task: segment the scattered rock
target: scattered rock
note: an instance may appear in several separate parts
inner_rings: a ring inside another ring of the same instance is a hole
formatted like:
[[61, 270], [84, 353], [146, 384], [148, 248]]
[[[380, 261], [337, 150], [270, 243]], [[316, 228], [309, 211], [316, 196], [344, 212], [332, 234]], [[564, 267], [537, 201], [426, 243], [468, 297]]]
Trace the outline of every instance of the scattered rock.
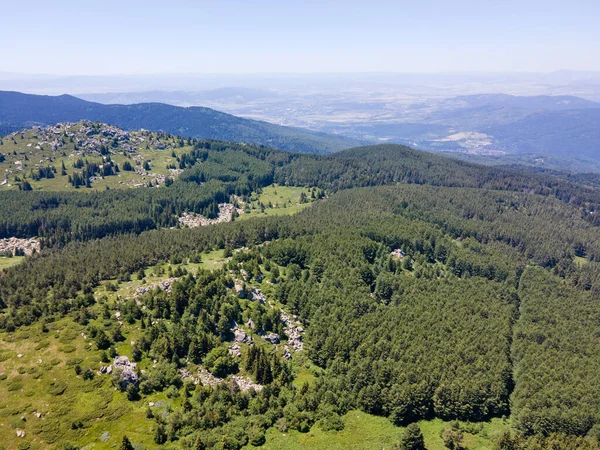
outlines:
[[114, 370], [119, 374], [121, 381], [121, 385], [126, 385], [134, 383], [137, 383], [138, 379], [137, 369], [137, 364], [134, 362], [130, 362], [127, 356], [119, 356], [115, 358], [113, 365]]
[[241, 343], [245, 342], [249, 340], [249, 338], [247, 334], [244, 330], [237, 328], [234, 330], [235, 341], [237, 342], [241, 342]]
[[261, 290], [257, 288], [253, 288], [251, 291], [249, 296], [251, 300], [258, 301], [263, 304], [266, 302], [266, 297], [262, 292]]
[[288, 344], [296, 351], [303, 351], [303, 343], [302, 341], [304, 330], [300, 323], [296, 322], [297, 317], [294, 315], [291, 317], [282, 311], [281, 315], [281, 319], [284, 325], [285, 334], [288, 336]]
[[241, 355], [241, 349], [240, 345], [236, 342], [230, 346], [228, 350], [231, 355], [235, 357], [240, 357]]
[[[157, 283], [153, 283], [149, 285], [137, 287], [135, 292], [134, 297], [136, 297], [155, 290], [158, 289], [162, 290], [168, 293], [172, 292], [172, 284], [180, 278], [169, 278]], [[119, 312], [115, 314], [120, 314]]]
[[266, 341], [271, 343], [272, 344], [279, 344], [280, 340], [280, 336], [278, 334], [274, 333], [270, 333], [262, 337], [266, 340]]
[[235, 284], [234, 287], [234, 289], [239, 298], [244, 298], [246, 295], [246, 293], [243, 287], [243, 285], [239, 284]]
[[223, 382], [223, 379], [215, 376], [211, 373], [206, 370], [207, 369], [202, 368], [198, 373], [199, 380], [201, 381], [203, 385], [207, 385], [214, 386], [219, 383]]
[[286, 344], [284, 347], [283, 357], [286, 359], [291, 359], [292, 356], [289, 348]]
[[26, 437], [25, 436], [25, 431], [20, 429], [16, 429], [16, 436], [20, 438]]
[[253, 389], [258, 392], [262, 390], [263, 386], [259, 384], [255, 383], [248, 377], [243, 377], [234, 375], [230, 377], [239, 386], [240, 390], [245, 391], [249, 391], [247, 390]]
[[397, 258], [402, 259], [406, 256], [403, 250], [401, 249], [394, 249], [390, 254], [390, 256]]

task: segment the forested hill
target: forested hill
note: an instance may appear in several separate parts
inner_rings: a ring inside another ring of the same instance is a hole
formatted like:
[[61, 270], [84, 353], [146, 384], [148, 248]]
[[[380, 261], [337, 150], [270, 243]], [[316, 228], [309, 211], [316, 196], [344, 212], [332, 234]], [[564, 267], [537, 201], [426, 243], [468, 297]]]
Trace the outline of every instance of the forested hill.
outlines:
[[[192, 139], [181, 148], [176, 137], [164, 135], [163, 140], [170, 150], [162, 150], [182, 172], [178, 179], [170, 186], [157, 189], [146, 188], [92, 192], [86, 187], [72, 188], [74, 192], [0, 191], [0, 238], [39, 236], [63, 243], [72, 239], [82, 240], [177, 225], [179, 217], [186, 212], [214, 215], [217, 204], [229, 200], [232, 195], [247, 196], [273, 183], [281, 185], [317, 187], [330, 193], [349, 188], [386, 185], [399, 183], [529, 192], [556, 198], [579, 208], [582, 218], [594, 224], [599, 224], [600, 189], [549, 175], [522, 172], [517, 170], [492, 168], [448, 158], [398, 145], [383, 145], [356, 148], [326, 156], [291, 153], [255, 146]], [[20, 136], [15, 136], [16, 144], [8, 140], [0, 148], [0, 154], [20, 142]], [[57, 169], [55, 186], [65, 184], [68, 175], [61, 175]], [[35, 162], [38, 155], [33, 147], [30, 160]], [[123, 179], [117, 173], [105, 178]], [[36, 190], [38, 182], [30, 181]], [[121, 156], [108, 154], [115, 159]], [[79, 176], [76, 170], [71, 176]]]
[[[98, 190], [82, 185], [68, 191], [0, 190], [0, 238], [41, 236], [41, 250], [17, 264], [21, 256], [3, 257], [13, 267], [0, 269], [0, 425], [10, 432], [0, 434], [0, 447], [12, 448], [16, 435], [22, 448], [101, 448], [133, 448], [192, 449], [307, 448], [316, 447], [291, 443], [323, 433], [327, 449], [346, 432], [358, 448], [393, 449], [401, 428], [392, 428], [393, 441], [369, 443], [371, 430], [352, 434], [350, 418], [381, 416], [391, 428], [420, 422], [429, 449], [599, 450], [600, 424], [600, 306], [600, 193], [593, 178], [570, 180], [557, 175], [491, 168], [394, 145], [354, 148], [331, 155], [307, 155], [262, 147], [149, 133], [129, 136], [149, 143], [154, 165], [167, 158], [179, 177], [158, 187]], [[101, 157], [126, 167], [125, 136], [99, 151], [76, 143], [82, 128], [98, 138], [111, 130], [97, 124], [78, 124], [56, 130], [63, 147], [46, 145], [44, 166], [79, 151], [88, 160]], [[39, 149], [27, 146], [28, 133], [8, 136], [0, 148], [8, 163], [41, 160]], [[197, 213], [213, 219], [226, 201], [232, 205], [231, 222], [181, 229], [181, 219]], [[286, 191], [296, 190], [298, 202], [287, 201], [277, 214], [267, 213]], [[73, 177], [87, 166], [70, 168]], [[116, 171], [104, 178], [122, 179]], [[272, 197], [256, 203], [268, 190]], [[62, 184], [69, 175], [55, 174]], [[47, 189], [33, 181], [32, 188]]]
[[[488, 436], [497, 445], [467, 446], [472, 449], [527, 450], [598, 450], [600, 392], [597, 367], [600, 353], [598, 295], [600, 291], [598, 230], [582, 219], [577, 208], [553, 198], [526, 193], [416, 185], [399, 185], [343, 190], [294, 217], [271, 217], [191, 230], [163, 230], [78, 243], [42, 253], [0, 276], [0, 336], [5, 377], [0, 380], [0, 394], [8, 400], [1, 412], [26, 433], [24, 442], [36, 439], [52, 449], [94, 443], [106, 450], [124, 434], [150, 448], [242, 449], [247, 443], [258, 446], [282, 435], [295, 440], [300, 433], [327, 431], [327, 440], [341, 439], [348, 412], [357, 409], [386, 418], [398, 426], [431, 418], [466, 421], [449, 425], [442, 437], [428, 435], [429, 449], [442, 449], [443, 443], [480, 433], [479, 422], [510, 414], [503, 436]], [[293, 337], [280, 332], [283, 316], [266, 311], [269, 306], [296, 315], [305, 328], [304, 350], [293, 352], [290, 363], [281, 353]], [[111, 360], [107, 356], [130, 355], [144, 371], [134, 382], [122, 383], [118, 372], [111, 378], [100, 370]], [[184, 272], [194, 267], [185, 262], [207, 258], [222, 251], [224, 270]], [[242, 376], [263, 387], [256, 392], [242, 392], [231, 383]], [[277, 349], [255, 332], [262, 329], [281, 333], [282, 344]], [[196, 386], [190, 377], [204, 370], [229, 381], [220, 384], [207, 376]], [[167, 267], [173, 290], [154, 289]], [[127, 288], [145, 288], [145, 294], [128, 299]], [[265, 292], [266, 303], [242, 292]], [[252, 335], [252, 343], [234, 341], [234, 336]], [[228, 352], [235, 345], [242, 350], [237, 355]], [[48, 414], [43, 421], [33, 414]], [[355, 448], [374, 448], [363, 443]]]
[[153, 131], [162, 131], [188, 137], [248, 143], [297, 152], [324, 154], [333, 152], [359, 145], [358, 141], [344, 137], [271, 124], [266, 122], [245, 119], [204, 107], [179, 107], [158, 103], [146, 103], [130, 105], [107, 105], [85, 101], [69, 95], [53, 96], [32, 95], [15, 92], [0, 91], [0, 134], [5, 134], [36, 125], [49, 125], [61, 122], [74, 122], [85, 120], [104, 122], [129, 130], [138, 130], [142, 128]]

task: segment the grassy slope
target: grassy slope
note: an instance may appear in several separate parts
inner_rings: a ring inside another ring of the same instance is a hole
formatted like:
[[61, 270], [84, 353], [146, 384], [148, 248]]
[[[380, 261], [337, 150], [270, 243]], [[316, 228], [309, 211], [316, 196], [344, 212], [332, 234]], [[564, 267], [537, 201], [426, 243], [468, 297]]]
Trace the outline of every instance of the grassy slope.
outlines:
[[25, 257], [21, 256], [16, 256], [12, 257], [0, 257], [0, 270], [19, 264]]
[[[273, 428], [268, 431], [266, 437], [266, 444], [261, 447], [255, 447], [248, 445], [246, 449], [260, 448], [264, 450], [347, 450], [389, 449], [399, 440], [404, 428], [394, 426], [390, 421], [385, 418], [373, 416], [360, 411], [351, 411], [343, 417], [345, 426], [344, 430], [338, 432], [332, 431], [322, 431], [316, 425], [307, 433], [301, 433], [297, 431], [282, 433]], [[494, 441], [503, 431], [508, 429], [509, 423], [500, 419], [494, 419], [489, 422], [483, 423], [483, 430], [476, 434], [465, 433], [464, 445], [471, 450], [492, 450]], [[419, 423], [425, 439], [427, 450], [445, 450], [443, 442], [440, 436], [441, 430], [450, 425], [439, 419], [428, 421], [423, 421]]]
[[[153, 434], [154, 422], [144, 417], [148, 402], [156, 402], [161, 408], [176, 407], [180, 399], [168, 399], [164, 393], [155, 393], [141, 400], [130, 402], [112, 386], [110, 376], [98, 375], [90, 382], [75, 374], [74, 365], [96, 369], [101, 365], [99, 352], [82, 334], [86, 329], [68, 317], [48, 325], [48, 331], [44, 332], [39, 324], [23, 328], [13, 333], [0, 332], [0, 448], [18, 448], [19, 444], [29, 443], [31, 449], [52, 447], [69, 442], [76, 443], [89, 449], [109, 449], [117, 445], [125, 433], [133, 443], [154, 449]], [[324, 432], [316, 426], [305, 434], [294, 431], [283, 433], [273, 428], [268, 431], [266, 444], [260, 448], [267, 449], [388, 449], [399, 440], [403, 428], [394, 426], [385, 418], [372, 416], [359, 411], [351, 411], [344, 417], [345, 429], [339, 432]], [[482, 430], [476, 434], [465, 433], [465, 444], [470, 449], [492, 450], [495, 438], [510, 425], [501, 419], [482, 424]], [[437, 419], [420, 423], [429, 450], [443, 450], [440, 431], [449, 424]], [[311, 365], [305, 354], [294, 354], [295, 385], [300, 386], [306, 382], [311, 383], [315, 380], [314, 372], [320, 370]], [[117, 296], [130, 297], [142, 283], [134, 277], [132, 281], [120, 283], [117, 292], [108, 291], [105, 283], [96, 290], [96, 298], [106, 295], [110, 306], [117, 301]], [[180, 265], [193, 273], [201, 268], [218, 269], [226, 262], [221, 249], [202, 254], [202, 263], [185, 263]], [[131, 357], [130, 341], [135, 341], [140, 332], [138, 323], [130, 325], [125, 322], [122, 327], [127, 340], [116, 345], [119, 354]], [[146, 284], [155, 283], [166, 278], [170, 263], [146, 269]], [[275, 189], [286, 197], [300, 195], [298, 190], [283, 191], [274, 186], [263, 193], [263, 200], [274, 194]], [[259, 285], [267, 295], [271, 296], [273, 287], [265, 280]], [[16, 429], [25, 430], [26, 438], [16, 438]], [[104, 320], [100, 317], [94, 321], [100, 328], [104, 326]], [[79, 420], [85, 424], [85, 428], [73, 429]], [[138, 365], [143, 370], [150, 362], [146, 359]], [[178, 447], [176, 442], [161, 447], [167, 449]], [[35, 417], [34, 412], [43, 413], [43, 418]]]
[[[142, 400], [130, 402], [112, 386], [110, 375], [96, 375], [93, 380], [85, 381], [75, 374], [74, 367], [77, 363], [84, 369], [88, 367], [96, 370], [101, 364], [100, 353], [90, 340], [83, 337], [85, 328], [68, 317], [48, 325], [48, 331], [44, 333], [40, 324], [22, 328], [12, 333], [0, 332], [0, 448], [12, 449], [21, 443], [29, 443], [32, 449], [45, 448], [67, 442], [76, 442], [83, 445], [92, 444], [94, 449], [107, 449], [118, 443], [125, 433], [133, 442], [143, 444], [148, 448], [154, 447], [152, 434], [154, 422], [146, 419], [145, 414], [148, 402], [162, 402], [161, 408], [177, 405], [180, 399], [167, 399], [164, 393], [155, 393]], [[117, 296], [130, 297], [143, 282], [135, 279], [129, 282], [120, 283], [117, 292], [108, 291], [105, 284], [96, 289], [95, 295], [97, 299], [104, 295], [108, 297], [109, 305], [115, 304]], [[225, 261], [222, 249], [202, 254], [202, 262], [197, 264], [186, 263], [180, 266], [194, 273], [200, 268], [213, 269], [222, 267]], [[115, 345], [119, 354], [131, 357], [130, 341], [135, 341], [140, 332], [138, 323], [130, 325], [125, 322], [122, 329], [128, 340]], [[160, 265], [166, 275], [154, 276], [156, 267], [146, 268], [146, 284], [155, 283], [168, 277], [166, 273], [171, 264]], [[16, 429], [25, 430], [26, 436], [21, 442], [16, 436]], [[105, 321], [100, 317], [92, 322], [102, 329]], [[85, 423], [86, 428], [72, 429], [79, 420]], [[105, 442], [99, 438], [106, 432], [111, 437]], [[142, 361], [138, 366], [143, 370], [149, 361]], [[42, 418], [36, 417], [35, 412], [43, 414]], [[163, 448], [178, 448], [175, 444]], [[96, 305], [95, 309], [99, 312], [101, 305]], [[110, 322], [115, 323], [116, 319], [112, 317]]]
[[[237, 220], [246, 220], [255, 217], [277, 215], [291, 215], [301, 211], [310, 205], [311, 197], [311, 192], [310, 188], [289, 186], [279, 186], [275, 184], [265, 187], [261, 194], [253, 194], [251, 198], [249, 213], [241, 214]], [[300, 197], [303, 192], [307, 197], [308, 203], [300, 203]], [[261, 203], [266, 206], [264, 212], [261, 212], [260, 205]], [[270, 202], [273, 207], [268, 207]]]
[[[2, 139], [3, 143], [0, 147], [0, 153], [5, 154], [5, 161], [0, 164], [0, 182], [4, 181], [6, 173], [8, 182], [11, 186], [6, 185], [0, 186], [0, 191], [10, 189], [19, 189], [14, 180], [14, 175], [25, 176], [35, 190], [54, 191], [74, 191], [75, 189], [68, 181], [68, 176], [82, 171], [73, 167], [74, 162], [80, 157], [74, 154], [74, 144], [67, 139], [65, 146], [55, 151], [46, 145], [40, 149], [35, 148], [38, 139], [34, 129], [29, 129], [16, 136], [15, 141], [6, 137]], [[129, 161], [133, 167], [136, 159], [123, 156], [121, 148], [114, 149], [111, 158], [121, 169], [120, 173], [94, 182], [91, 189], [98, 190], [131, 188], [133, 184], [146, 183], [153, 180], [152, 176], [143, 177], [132, 171], [126, 171], [122, 170], [124, 162]], [[171, 154], [174, 149], [179, 154], [191, 151], [191, 146], [174, 147], [171, 140], [161, 139], [166, 149], [159, 149], [153, 144], [147, 150], [144, 145], [138, 145], [138, 151], [133, 156], [137, 154], [141, 155], [143, 160], [150, 160], [151, 174], [164, 175], [169, 175], [168, 164], [176, 163]], [[35, 170], [40, 167], [46, 167], [51, 164], [57, 168], [56, 178], [33, 181], [29, 175], [31, 170]], [[90, 156], [82, 155], [81, 157], [92, 162], [102, 163], [102, 156], [98, 153]], [[67, 176], [60, 175], [61, 163], [65, 164]], [[23, 161], [22, 172], [17, 169], [16, 161]], [[130, 132], [131, 135], [138, 135], [140, 132]], [[74, 130], [78, 129], [81, 125], [75, 125]], [[24, 159], [25, 154], [29, 160]]]

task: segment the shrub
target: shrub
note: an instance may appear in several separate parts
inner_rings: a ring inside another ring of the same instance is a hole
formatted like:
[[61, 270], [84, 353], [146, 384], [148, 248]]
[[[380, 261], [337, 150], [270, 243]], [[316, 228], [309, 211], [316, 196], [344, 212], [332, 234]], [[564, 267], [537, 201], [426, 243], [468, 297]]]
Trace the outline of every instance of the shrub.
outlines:
[[418, 424], [414, 423], [407, 426], [400, 441], [399, 450], [425, 450], [425, 445], [423, 436], [420, 428]]
[[264, 431], [260, 428], [256, 427], [252, 427], [248, 432], [248, 435], [249, 443], [254, 446], [260, 446], [264, 444], [266, 440]]

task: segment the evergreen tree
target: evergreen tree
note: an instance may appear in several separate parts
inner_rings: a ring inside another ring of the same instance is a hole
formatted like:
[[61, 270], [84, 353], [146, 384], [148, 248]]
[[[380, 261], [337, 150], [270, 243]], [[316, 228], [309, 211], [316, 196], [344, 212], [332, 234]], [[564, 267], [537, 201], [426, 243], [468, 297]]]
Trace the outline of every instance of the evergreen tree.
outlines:
[[425, 450], [424, 438], [420, 428], [417, 423], [413, 423], [407, 426], [400, 441], [399, 450]]
[[119, 450], [134, 450], [134, 448], [127, 436], [124, 435], [122, 439], [122, 441], [119, 447]]

